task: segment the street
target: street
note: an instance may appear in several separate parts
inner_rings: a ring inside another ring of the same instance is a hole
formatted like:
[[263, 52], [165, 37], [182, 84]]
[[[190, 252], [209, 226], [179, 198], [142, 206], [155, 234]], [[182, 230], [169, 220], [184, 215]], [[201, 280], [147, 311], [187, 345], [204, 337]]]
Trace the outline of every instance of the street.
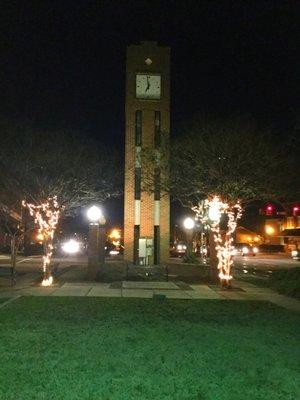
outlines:
[[[256, 256], [241, 256], [239, 255], [234, 257], [234, 267], [240, 270], [245, 269], [252, 269], [266, 271], [271, 270], [291, 268], [300, 266], [300, 262], [291, 258], [289, 254], [260, 254]], [[17, 271], [37, 270], [42, 264], [42, 255], [24, 257], [20, 255], [17, 258]], [[60, 267], [64, 267], [76, 264], [83, 264], [87, 262], [87, 256], [77, 255], [79, 256], [53, 257], [52, 261], [53, 265], [59, 263]], [[9, 266], [10, 255], [0, 254], [0, 266]], [[181, 259], [172, 259], [172, 262], [177, 261], [181, 261]]]
[[[21, 255], [17, 256], [16, 270], [21, 272], [37, 271], [41, 268], [42, 264], [42, 255], [37, 255], [25, 257]], [[86, 263], [87, 258], [83, 256], [69, 256], [67, 257], [52, 257], [52, 264], [54, 265], [58, 263], [60, 267], [66, 267], [70, 265]], [[10, 267], [10, 256], [5, 254], [0, 254], [0, 267]]]
[[291, 268], [295, 267], [300, 266], [300, 262], [297, 260], [293, 260], [290, 255], [286, 254], [260, 254], [255, 256], [244, 256], [239, 255], [234, 257], [234, 266], [240, 268], [254, 268], [260, 270], [269, 270]]

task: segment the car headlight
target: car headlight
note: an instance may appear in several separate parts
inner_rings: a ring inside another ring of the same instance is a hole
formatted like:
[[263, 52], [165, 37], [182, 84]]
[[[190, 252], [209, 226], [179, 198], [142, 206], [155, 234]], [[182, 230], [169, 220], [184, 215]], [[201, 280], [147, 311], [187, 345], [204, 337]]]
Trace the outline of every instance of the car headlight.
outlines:
[[70, 241], [65, 242], [62, 246], [62, 250], [66, 253], [71, 254], [75, 254], [79, 252], [80, 248], [80, 243], [77, 241], [73, 239], [68, 240]]
[[293, 257], [297, 257], [298, 255], [298, 250], [295, 250], [291, 251], [292, 258]]
[[182, 246], [183, 250], [186, 250], [188, 248], [186, 247], [188, 246], [184, 245]]
[[112, 255], [118, 255], [119, 253], [119, 251], [117, 250], [110, 250], [109, 254]]
[[242, 250], [242, 251], [244, 254], [248, 254], [249, 253], [249, 249], [247, 247], [243, 247]]
[[183, 246], [181, 245], [177, 245], [177, 250], [182, 250], [183, 248]]
[[255, 253], [255, 254], [259, 252], [257, 251], [259, 251], [257, 247], [253, 247], [253, 253]]

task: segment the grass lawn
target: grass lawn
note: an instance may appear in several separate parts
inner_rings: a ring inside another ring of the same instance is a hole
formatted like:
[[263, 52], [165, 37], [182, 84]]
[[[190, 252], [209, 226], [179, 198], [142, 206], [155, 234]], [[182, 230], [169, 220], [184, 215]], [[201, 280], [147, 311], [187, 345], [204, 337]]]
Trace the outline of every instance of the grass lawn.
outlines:
[[300, 398], [299, 383], [299, 359], [300, 320], [298, 315], [267, 303], [205, 300], [193, 301], [178, 300], [158, 301], [145, 299], [36, 297], [19, 299], [0, 310], [0, 399], [23, 400], [48, 399], [63, 400], [117, 400], [146, 399], [157, 400], [193, 400], [295, 400]]
[[268, 287], [282, 294], [299, 299], [300, 301], [300, 267], [295, 268], [279, 270], [275, 270], [269, 277], [259, 278], [255, 278], [253, 275], [249, 276], [243, 276], [242, 279], [252, 283], [258, 286]]

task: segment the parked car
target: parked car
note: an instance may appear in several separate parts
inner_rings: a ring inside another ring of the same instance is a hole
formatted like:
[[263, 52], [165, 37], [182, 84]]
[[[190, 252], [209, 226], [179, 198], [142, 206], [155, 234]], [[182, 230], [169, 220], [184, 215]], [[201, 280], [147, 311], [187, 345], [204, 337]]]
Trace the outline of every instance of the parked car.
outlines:
[[185, 244], [181, 243], [177, 243], [172, 246], [170, 250], [170, 255], [173, 257], [181, 257], [185, 255], [187, 248], [187, 246]]
[[300, 249], [294, 249], [296, 250], [292, 250], [291, 253], [291, 257], [295, 260], [300, 260]]
[[123, 254], [124, 250], [124, 246], [120, 244], [120, 245], [117, 246], [112, 243], [108, 242], [110, 243], [106, 243], [105, 250], [105, 255], [111, 257], [115, 257]]
[[235, 254], [239, 254], [243, 256], [255, 256], [259, 251], [258, 247], [257, 246], [253, 246], [247, 243], [239, 243], [235, 245], [235, 250], [236, 250]]

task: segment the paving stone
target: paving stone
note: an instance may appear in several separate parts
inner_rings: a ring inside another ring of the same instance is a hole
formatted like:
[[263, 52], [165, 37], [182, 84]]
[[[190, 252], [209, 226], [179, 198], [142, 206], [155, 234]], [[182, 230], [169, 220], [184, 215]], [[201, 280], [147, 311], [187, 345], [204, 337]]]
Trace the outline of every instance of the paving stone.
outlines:
[[256, 293], [262, 293], [271, 294], [275, 293], [272, 289], [260, 287], [244, 287], [243, 290], [247, 292]]
[[61, 287], [57, 284], [50, 287], [32, 286], [28, 286], [32, 282], [32, 278], [31, 281], [24, 280], [14, 287], [3, 287], [0, 291], [0, 297], [31, 296], [88, 296], [111, 297], [119, 297], [152, 298], [153, 294], [162, 295], [174, 299], [215, 299], [268, 301], [281, 307], [295, 311], [300, 312], [300, 301], [279, 294], [269, 288], [257, 287], [250, 283], [242, 281], [234, 281], [234, 285], [244, 290], [223, 290], [220, 288], [217, 290], [206, 285], [190, 285], [190, 290], [185, 290], [184, 286], [180, 287], [175, 282], [143, 282], [129, 281], [119, 282], [120, 286], [111, 288], [111, 283], [93, 282], [72, 282], [64, 283]]
[[154, 290], [154, 294], [157, 295], [157, 294], [161, 295], [165, 295], [167, 298], [178, 299], [191, 299], [193, 298], [189, 295], [190, 291], [188, 292], [183, 291], [179, 290], [166, 290], [160, 289], [162, 290]]
[[153, 296], [153, 290], [137, 289], [122, 289], [122, 297], [127, 297], [146, 298], [152, 298]]
[[193, 288], [191, 286], [184, 282], [180, 281], [178, 281], [177, 283], [176, 281], [176, 286], [181, 290], [193, 290]]
[[232, 283], [235, 286], [246, 288], [249, 287], [249, 288], [253, 287], [251, 288], [256, 288], [256, 286], [249, 282], [238, 280], [233, 280]]
[[92, 289], [88, 292], [87, 296], [92, 297], [121, 297], [121, 289], [112, 289], [105, 287], [95, 286], [91, 288]]
[[135, 281], [123, 281], [123, 283], [122, 287], [125, 289], [155, 289], [176, 290], [180, 290], [176, 284], [172, 282], [147, 282], [139, 281], [133, 282]]
[[191, 297], [195, 299], [202, 299], [200, 298], [207, 299], [223, 299], [223, 297], [218, 293], [213, 290], [206, 285], [191, 285], [191, 286], [193, 290], [188, 292]]
[[236, 282], [235, 280], [236, 285], [243, 289], [243, 290], [247, 292], [260, 294], [261, 293], [268, 294], [266, 293], [271, 294], [275, 293], [272, 289], [264, 287], [258, 287], [252, 284], [245, 282], [240, 281]]
[[222, 290], [218, 291], [218, 293], [221, 297], [222, 296], [227, 299], [234, 300], [245, 300], [245, 296], [243, 296], [243, 292], [230, 291], [230, 289], [226, 290]]
[[267, 301], [271, 302], [281, 307], [282, 307], [293, 310], [294, 311], [300, 312], [300, 301], [296, 299], [285, 297], [287, 296], [280, 295], [275, 293], [271, 296], [268, 296], [266, 297]]
[[[265, 301], [267, 300], [265, 296], [251, 293], [252, 292], [242, 292], [241, 294], [240, 292], [240, 296], [243, 300], [247, 300], [252, 301], [250, 300], [257, 301]], [[238, 297], [237, 300], [240, 300]]]
[[73, 297], [80, 296], [86, 296], [90, 290], [91, 289], [91, 285], [87, 286], [67, 286], [63, 285], [62, 287], [57, 289], [52, 293], [51, 292], [51, 296], [71, 296], [69, 297], [75, 296]]
[[[97, 283], [97, 282], [67, 282], [63, 284], [62, 287], [73, 287], [82, 286], [86, 286], [90, 287], [97, 286]], [[101, 286], [105, 285], [105, 287], [109, 287], [110, 284], [108, 283], [98, 283], [98, 285], [102, 285]]]

